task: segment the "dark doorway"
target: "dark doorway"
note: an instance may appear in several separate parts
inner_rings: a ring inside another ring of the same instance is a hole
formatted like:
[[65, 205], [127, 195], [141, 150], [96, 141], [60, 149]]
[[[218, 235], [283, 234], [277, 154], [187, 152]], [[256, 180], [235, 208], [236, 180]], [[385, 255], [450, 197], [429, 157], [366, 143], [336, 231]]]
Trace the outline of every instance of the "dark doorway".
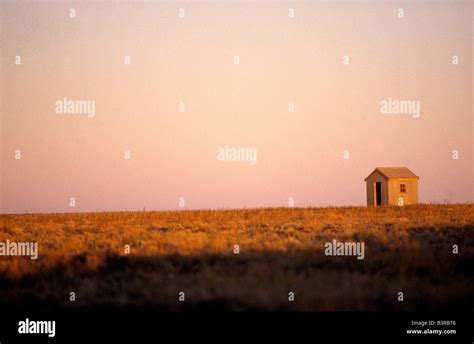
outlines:
[[382, 203], [381, 186], [381, 182], [376, 182], [375, 185], [376, 203], [377, 206], [380, 206]]

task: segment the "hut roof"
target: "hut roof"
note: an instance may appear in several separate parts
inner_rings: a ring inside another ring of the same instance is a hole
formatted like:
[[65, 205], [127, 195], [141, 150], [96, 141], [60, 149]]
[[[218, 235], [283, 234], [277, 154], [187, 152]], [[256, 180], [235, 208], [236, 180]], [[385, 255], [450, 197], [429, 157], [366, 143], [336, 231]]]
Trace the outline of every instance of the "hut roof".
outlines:
[[384, 177], [387, 179], [400, 178], [414, 178], [419, 179], [419, 177], [406, 167], [377, 167], [370, 175], [365, 178], [365, 182], [373, 173], [378, 172]]

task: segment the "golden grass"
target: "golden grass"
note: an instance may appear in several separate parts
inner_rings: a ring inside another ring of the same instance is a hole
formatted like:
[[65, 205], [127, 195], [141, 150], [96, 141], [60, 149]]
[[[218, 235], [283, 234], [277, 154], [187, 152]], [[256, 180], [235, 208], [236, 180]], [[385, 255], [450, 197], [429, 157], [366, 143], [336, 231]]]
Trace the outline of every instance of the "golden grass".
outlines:
[[[39, 259], [35, 261], [21, 257], [0, 257], [0, 303], [5, 307], [87, 307], [106, 305], [113, 307], [149, 307], [169, 310], [195, 308], [201, 309], [264, 310], [394, 310], [473, 309], [473, 278], [471, 270], [474, 263], [474, 205], [424, 205], [401, 207], [284, 208], [204, 211], [149, 212], [117, 212], [66, 214], [0, 215], [0, 241], [39, 241]], [[323, 244], [334, 239], [341, 241], [361, 241], [365, 243], [365, 260], [358, 260], [353, 257], [326, 257]], [[77, 301], [71, 304], [67, 298], [70, 290], [77, 292]], [[402, 304], [396, 300], [397, 291], [404, 291], [405, 300]], [[186, 292], [186, 302], [178, 303], [178, 291]], [[288, 302], [288, 291], [295, 291], [295, 302]], [[452, 254], [452, 244], [459, 244], [459, 255]], [[124, 245], [131, 245], [131, 255], [124, 254]], [[240, 245], [240, 255], [234, 255], [234, 245]]]

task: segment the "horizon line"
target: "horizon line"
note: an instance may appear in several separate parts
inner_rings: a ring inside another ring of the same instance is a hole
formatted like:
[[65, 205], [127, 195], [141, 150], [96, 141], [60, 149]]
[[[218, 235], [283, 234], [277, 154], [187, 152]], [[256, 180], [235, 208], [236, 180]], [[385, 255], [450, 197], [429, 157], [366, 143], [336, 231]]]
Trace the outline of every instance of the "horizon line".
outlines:
[[156, 212], [160, 213], [171, 212], [193, 212], [210, 211], [214, 212], [225, 211], [235, 211], [256, 210], [297, 209], [316, 209], [339, 208], [395, 208], [433, 206], [444, 206], [465, 205], [474, 204], [474, 201], [465, 201], [467, 202], [449, 203], [442, 203], [436, 202], [422, 203], [399, 206], [383, 205], [375, 207], [370, 205], [338, 205], [316, 206], [273, 206], [253, 207], [231, 208], [233, 207], [225, 208], [213, 208], [171, 209], [133, 210], [124, 209], [126, 210], [81, 211], [63, 212], [35, 212], [30, 213], [26, 212], [20, 213], [0, 213], [0, 216], [32, 215], [71, 215], [90, 214], [113, 213], [149, 213]]

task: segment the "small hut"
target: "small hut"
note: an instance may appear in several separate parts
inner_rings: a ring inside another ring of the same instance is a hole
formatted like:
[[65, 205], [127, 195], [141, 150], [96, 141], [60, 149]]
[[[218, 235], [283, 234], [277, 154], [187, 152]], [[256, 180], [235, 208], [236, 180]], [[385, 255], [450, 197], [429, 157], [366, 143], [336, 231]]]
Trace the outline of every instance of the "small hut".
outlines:
[[391, 205], [400, 206], [418, 203], [418, 183], [419, 177], [416, 175], [406, 167], [378, 167], [365, 179], [367, 192], [367, 205], [372, 206]]

